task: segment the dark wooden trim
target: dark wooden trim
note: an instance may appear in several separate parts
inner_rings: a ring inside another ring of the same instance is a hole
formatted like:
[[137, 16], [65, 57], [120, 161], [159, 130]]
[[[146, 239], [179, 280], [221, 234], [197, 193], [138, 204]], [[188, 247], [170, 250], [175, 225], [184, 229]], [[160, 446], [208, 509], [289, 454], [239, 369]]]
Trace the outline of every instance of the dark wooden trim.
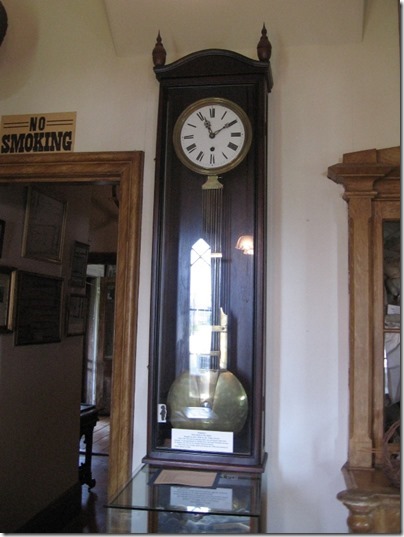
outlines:
[[273, 81], [270, 63], [254, 60], [233, 51], [218, 49], [207, 49], [192, 53], [182, 58], [167, 65], [154, 67], [156, 78], [160, 81], [170, 79], [175, 79], [210, 76], [211, 77], [220, 77], [233, 75], [237, 77], [248, 75], [254, 75], [265, 77], [268, 92], [270, 92], [273, 86]]

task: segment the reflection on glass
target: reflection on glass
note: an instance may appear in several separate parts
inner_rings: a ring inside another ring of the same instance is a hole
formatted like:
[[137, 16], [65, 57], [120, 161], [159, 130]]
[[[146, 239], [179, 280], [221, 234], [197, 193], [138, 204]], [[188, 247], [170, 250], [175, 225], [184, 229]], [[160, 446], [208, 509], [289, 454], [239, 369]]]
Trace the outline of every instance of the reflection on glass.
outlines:
[[387, 431], [400, 417], [401, 383], [400, 333], [385, 333], [384, 362], [385, 394], [385, 419], [384, 430]]
[[212, 303], [211, 298], [212, 294], [211, 287], [211, 250], [209, 245], [203, 239], [199, 239], [193, 246], [191, 251], [190, 268], [190, 328], [189, 347], [191, 358], [191, 368], [197, 354], [209, 354], [211, 337], [211, 325]]
[[400, 261], [400, 221], [383, 222], [383, 261], [384, 283], [385, 309], [384, 362], [385, 431], [400, 417], [401, 383], [401, 363], [400, 340], [400, 302], [401, 296]]
[[383, 266], [384, 274], [385, 294], [386, 316], [385, 322], [387, 327], [396, 328], [400, 328], [400, 301], [401, 297], [400, 260], [400, 222], [385, 222], [383, 228]]
[[179, 428], [237, 432], [241, 430], [246, 420], [248, 409], [248, 401], [246, 393], [241, 383], [227, 368], [227, 316], [219, 305], [220, 298], [220, 272], [221, 252], [212, 252], [208, 243], [200, 238], [192, 247], [190, 257], [190, 325], [189, 348], [189, 371], [185, 371], [175, 380], [170, 389], [167, 400], [170, 412], [170, 421], [174, 427]]
[[388, 399], [391, 404], [399, 402], [401, 393], [400, 386], [401, 377], [400, 370], [400, 333], [386, 333], [385, 338], [385, 346], [384, 350], [385, 354], [385, 392], [388, 396]]
[[220, 515], [210, 516], [212, 515], [176, 513], [174, 512], [162, 513], [158, 512], [158, 532], [163, 534], [178, 533], [188, 534], [199, 533], [209, 533], [213, 534], [222, 533], [234, 534], [239, 533], [252, 533], [254, 521], [251, 517], [244, 517], [229, 515]]
[[[189, 368], [177, 377], [170, 388], [167, 399], [170, 422], [175, 429], [194, 429], [237, 433], [241, 431], [247, 418], [248, 410], [248, 398], [243, 386], [236, 376], [227, 369], [227, 341], [228, 319], [222, 303], [222, 241], [223, 225], [222, 204], [223, 186], [216, 176], [209, 176], [202, 187], [203, 236], [193, 244], [190, 254], [189, 320], [190, 324], [189, 341]], [[231, 441], [224, 450], [232, 450]], [[215, 448], [220, 449], [214, 441]]]

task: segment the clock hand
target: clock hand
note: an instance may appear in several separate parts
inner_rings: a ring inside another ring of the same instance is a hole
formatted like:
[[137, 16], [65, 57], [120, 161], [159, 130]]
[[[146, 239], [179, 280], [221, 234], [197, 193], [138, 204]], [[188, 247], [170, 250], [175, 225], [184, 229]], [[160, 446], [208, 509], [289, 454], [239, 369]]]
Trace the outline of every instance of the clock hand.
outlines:
[[219, 129], [211, 133], [214, 135], [213, 137], [215, 136], [221, 131], [226, 128], [228, 128], [234, 123], [232, 122], [228, 123], [226, 123]]
[[211, 122], [205, 118], [204, 119], [204, 125], [208, 130], [209, 134], [209, 138], [213, 139], [214, 137], [215, 139], [216, 134], [222, 130], [222, 129], [227, 128], [231, 125], [230, 123], [226, 123], [223, 127], [214, 132], [212, 131], [211, 126]]
[[213, 134], [213, 133], [211, 129], [211, 122], [209, 121], [205, 118], [204, 119], [204, 125], [208, 130], [210, 137], [215, 137], [211, 135]]

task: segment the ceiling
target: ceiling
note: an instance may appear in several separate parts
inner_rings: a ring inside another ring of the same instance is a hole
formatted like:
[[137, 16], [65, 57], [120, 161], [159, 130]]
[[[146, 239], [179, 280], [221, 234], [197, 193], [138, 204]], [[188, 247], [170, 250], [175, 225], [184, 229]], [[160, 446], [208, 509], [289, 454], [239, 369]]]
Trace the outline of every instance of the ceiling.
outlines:
[[220, 48], [241, 51], [253, 57], [263, 24], [265, 23], [270, 41], [280, 46], [293, 46], [317, 44], [334, 44], [346, 42], [360, 42], [362, 38], [365, 15], [366, 0], [104, 0], [108, 20], [113, 41], [117, 55], [123, 57], [151, 54], [159, 30], [167, 53], [167, 64], [185, 54], [207, 48]]

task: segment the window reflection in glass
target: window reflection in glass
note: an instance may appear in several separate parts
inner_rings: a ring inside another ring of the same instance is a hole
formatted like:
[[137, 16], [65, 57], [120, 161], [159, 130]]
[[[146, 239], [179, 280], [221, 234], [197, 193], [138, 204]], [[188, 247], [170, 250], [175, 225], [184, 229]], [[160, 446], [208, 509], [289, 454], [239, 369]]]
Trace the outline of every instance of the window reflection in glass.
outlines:
[[192, 247], [190, 259], [190, 334], [189, 339], [190, 365], [191, 373], [193, 368], [200, 366], [195, 362], [197, 355], [209, 355], [211, 342], [212, 308], [211, 265], [211, 248], [204, 239], [199, 239]]

